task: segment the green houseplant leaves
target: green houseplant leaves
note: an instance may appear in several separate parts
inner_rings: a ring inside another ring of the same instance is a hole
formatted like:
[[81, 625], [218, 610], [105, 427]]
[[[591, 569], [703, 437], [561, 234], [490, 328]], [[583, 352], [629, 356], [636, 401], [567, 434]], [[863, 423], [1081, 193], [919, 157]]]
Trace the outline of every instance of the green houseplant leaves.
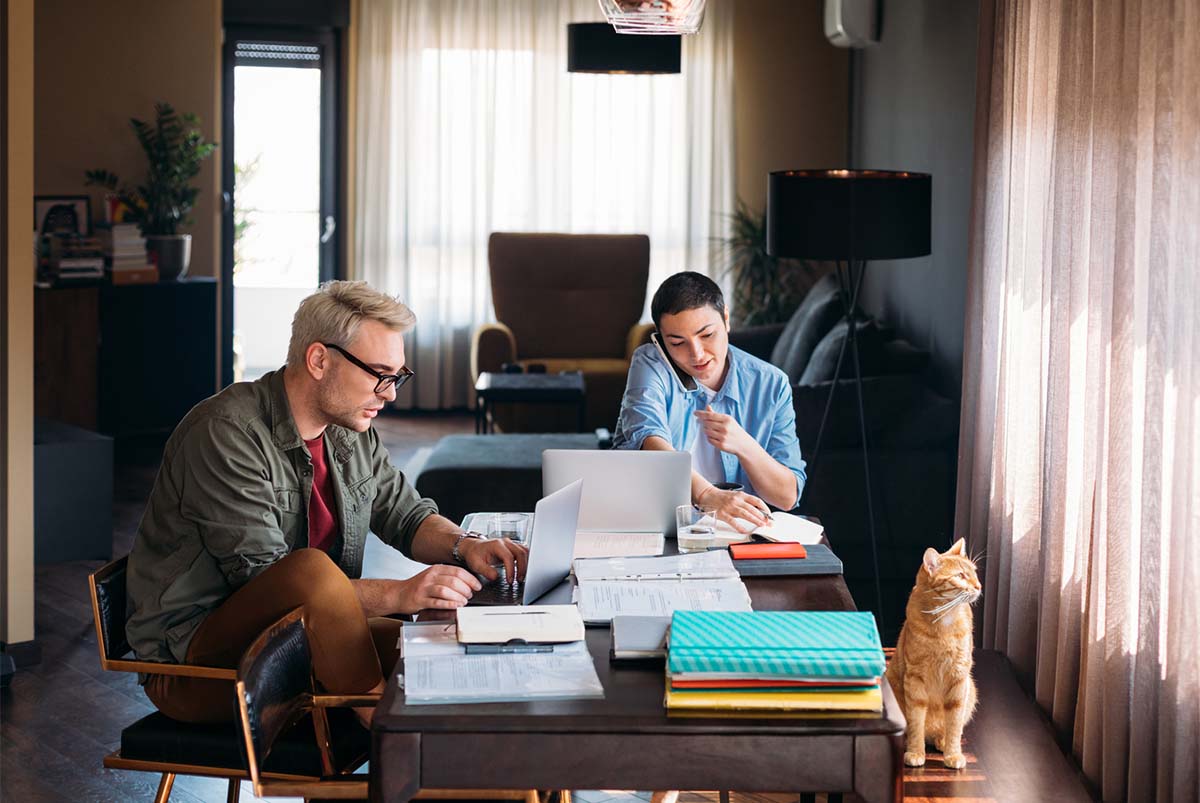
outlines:
[[190, 215], [199, 194], [199, 188], [191, 183], [199, 173], [203, 161], [213, 154], [218, 144], [206, 142], [198, 127], [200, 118], [190, 113], [178, 114], [169, 103], [159, 102], [155, 104], [155, 120], [151, 123], [134, 118], [130, 120], [131, 127], [148, 160], [148, 171], [142, 184], [130, 185], [108, 170], [100, 169], [85, 171], [86, 183], [90, 186], [99, 186], [115, 194], [130, 210], [128, 219], [138, 224], [144, 236], [176, 235], [180, 226], [192, 222]]

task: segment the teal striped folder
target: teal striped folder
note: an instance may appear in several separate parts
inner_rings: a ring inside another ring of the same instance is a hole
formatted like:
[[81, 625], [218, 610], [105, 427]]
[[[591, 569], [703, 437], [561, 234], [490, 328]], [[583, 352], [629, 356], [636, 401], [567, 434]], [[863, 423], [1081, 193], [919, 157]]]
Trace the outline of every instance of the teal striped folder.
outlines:
[[782, 612], [675, 611], [669, 638], [668, 667], [671, 674], [720, 674], [786, 676], [810, 678], [873, 678], [884, 674], [885, 661], [874, 619], [870, 613], [821, 611]]

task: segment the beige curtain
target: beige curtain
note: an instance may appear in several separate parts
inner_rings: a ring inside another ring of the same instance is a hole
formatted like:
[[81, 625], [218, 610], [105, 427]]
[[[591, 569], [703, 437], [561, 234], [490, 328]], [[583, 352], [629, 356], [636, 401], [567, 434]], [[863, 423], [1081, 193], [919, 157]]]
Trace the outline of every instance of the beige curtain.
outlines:
[[1189, 0], [982, 0], [973, 205], [956, 527], [974, 550], [986, 549], [985, 594], [980, 620], [983, 646], [1003, 650], [1030, 685], [1104, 800], [1187, 801], [1200, 799], [1200, 505], [1200, 223], [1200, 2]]
[[604, 19], [596, 0], [357, 0], [357, 160], [355, 261], [359, 277], [405, 300], [419, 317], [416, 329], [406, 338], [406, 355], [417, 376], [397, 397], [397, 408], [454, 408], [473, 403], [468, 360], [473, 330], [494, 318], [487, 260], [487, 239], [493, 231], [648, 234], [652, 243], [647, 300], [665, 276], [689, 268], [716, 274], [712, 237], [728, 234], [727, 214], [734, 207], [733, 3], [709, 2], [701, 33], [683, 37], [680, 75], [596, 75], [567, 73], [567, 23]]

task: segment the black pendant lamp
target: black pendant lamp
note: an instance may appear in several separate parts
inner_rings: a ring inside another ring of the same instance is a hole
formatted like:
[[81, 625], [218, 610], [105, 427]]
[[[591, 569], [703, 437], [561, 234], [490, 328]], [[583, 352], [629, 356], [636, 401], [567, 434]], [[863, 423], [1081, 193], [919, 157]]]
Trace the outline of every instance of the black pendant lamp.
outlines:
[[653, 36], [618, 34], [608, 22], [569, 23], [567, 29], [568, 51], [568, 72], [578, 73], [625, 74], [678, 74], [681, 70], [681, 35], [657, 35]]

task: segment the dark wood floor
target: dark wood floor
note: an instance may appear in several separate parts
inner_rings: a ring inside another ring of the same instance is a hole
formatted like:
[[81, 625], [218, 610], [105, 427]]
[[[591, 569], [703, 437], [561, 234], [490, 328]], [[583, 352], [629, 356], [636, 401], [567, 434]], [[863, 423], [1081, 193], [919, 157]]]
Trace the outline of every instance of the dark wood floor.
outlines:
[[[121, 728], [153, 710], [132, 675], [100, 671], [86, 582], [87, 575], [101, 565], [100, 560], [38, 565], [35, 578], [36, 637], [43, 655], [40, 664], [20, 669], [0, 698], [0, 801], [152, 801], [158, 780], [156, 775], [104, 770], [101, 759], [117, 745]], [[984, 656], [976, 673], [988, 690], [964, 741], [970, 764], [964, 771], [947, 771], [931, 756], [930, 766], [905, 773], [905, 798], [911, 801], [1090, 801], [1076, 773], [1054, 743], [1045, 721], [1036, 713], [998, 656]], [[158, 466], [162, 443], [121, 443], [114, 480], [114, 555], [127, 554]], [[445, 435], [472, 432], [471, 415], [384, 416], [375, 423], [396, 464], [405, 467]], [[225, 781], [180, 776], [171, 799], [187, 803], [225, 800]], [[648, 794], [611, 790], [581, 793], [582, 803], [642, 803]], [[797, 795], [733, 795], [740, 803], [795, 803]], [[680, 803], [716, 803], [716, 793], [685, 793]], [[242, 800], [255, 800], [247, 783], [242, 785]]]

